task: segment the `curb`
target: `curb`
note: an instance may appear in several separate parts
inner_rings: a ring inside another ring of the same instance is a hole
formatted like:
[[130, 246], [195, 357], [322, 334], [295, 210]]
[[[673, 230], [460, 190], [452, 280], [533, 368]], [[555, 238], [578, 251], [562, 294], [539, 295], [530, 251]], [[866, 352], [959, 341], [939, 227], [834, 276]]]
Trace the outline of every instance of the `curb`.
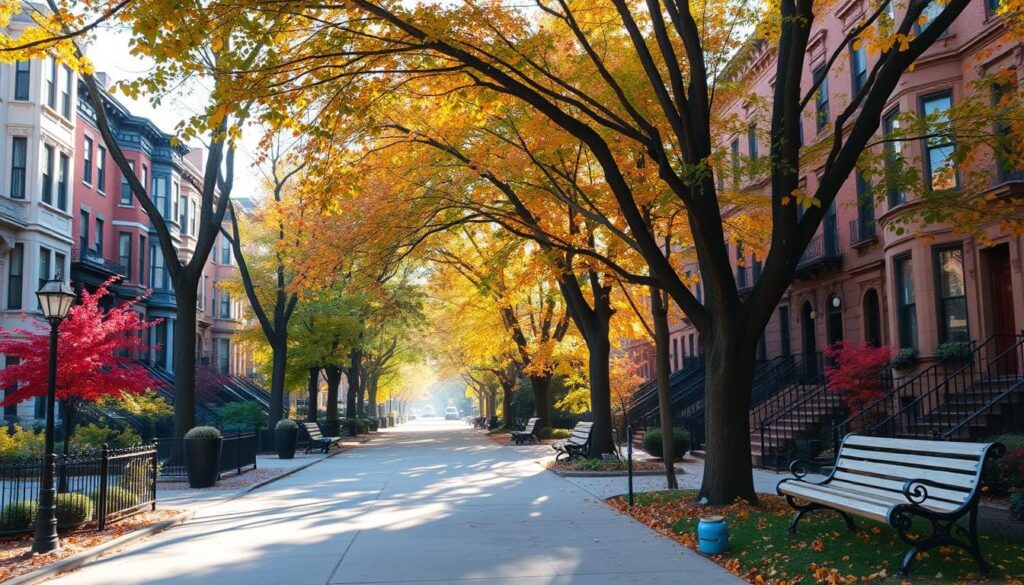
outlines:
[[[310, 462], [298, 467], [292, 469], [279, 475], [262, 480], [248, 487], [225, 500], [225, 502], [232, 501], [275, 482], [281, 480], [301, 471], [309, 468], [317, 464], [346, 452], [346, 451], [340, 448], [334, 452], [327, 454], [327, 456]], [[360, 445], [367, 443], [369, 439], [365, 441], [359, 441]]]
[[176, 516], [145, 528], [141, 528], [100, 545], [65, 558], [28, 573], [13, 578], [4, 582], [7, 585], [27, 585], [42, 582], [64, 573], [78, 569], [101, 556], [125, 546], [147, 538], [190, 520], [196, 513], [192, 510], [188, 510]]
[[[628, 472], [624, 471], [586, 471], [560, 470], [552, 468], [548, 468], [548, 470], [563, 478], [579, 478], [628, 477]], [[666, 470], [646, 470], [642, 471], [633, 471], [633, 477], [656, 476], [665, 476]], [[677, 474], [685, 473], [684, 469], [676, 468]]]

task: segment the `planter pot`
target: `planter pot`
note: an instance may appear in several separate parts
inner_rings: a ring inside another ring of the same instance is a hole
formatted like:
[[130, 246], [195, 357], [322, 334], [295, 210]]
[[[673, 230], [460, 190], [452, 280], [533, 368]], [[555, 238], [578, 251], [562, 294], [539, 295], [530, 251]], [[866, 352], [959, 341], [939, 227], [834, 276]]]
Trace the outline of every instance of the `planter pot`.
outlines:
[[222, 444], [222, 438], [203, 438], [201, 439], [184, 439], [185, 464], [190, 488], [204, 488], [214, 486], [218, 478]]
[[394, 416], [389, 416], [387, 417], [388, 421], [388, 425], [392, 427], [396, 425], [396, 421]]
[[295, 454], [298, 432], [296, 427], [291, 429], [275, 429], [274, 433], [276, 449], [279, 459], [293, 459]]

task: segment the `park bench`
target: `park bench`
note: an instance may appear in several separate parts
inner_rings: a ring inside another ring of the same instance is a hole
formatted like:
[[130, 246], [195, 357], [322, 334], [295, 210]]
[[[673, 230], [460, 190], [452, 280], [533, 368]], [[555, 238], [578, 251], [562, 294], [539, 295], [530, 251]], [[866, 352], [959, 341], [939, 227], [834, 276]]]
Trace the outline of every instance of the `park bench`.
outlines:
[[309, 439], [305, 453], [310, 453], [316, 445], [320, 449], [322, 453], [328, 453], [331, 446], [340, 443], [342, 437], [327, 437], [323, 436], [318, 424], [315, 422], [308, 421], [301, 423], [307, 434]]
[[[1001, 457], [1006, 451], [1002, 444], [880, 438], [850, 434], [843, 439], [830, 475], [815, 482], [805, 477], [814, 464], [804, 461], [794, 461], [789, 468], [794, 477], [781, 480], [776, 490], [796, 510], [787, 531], [794, 535], [799, 520], [805, 513], [816, 510], [832, 510], [841, 515], [850, 529], [856, 529], [851, 516], [857, 516], [885, 523], [895, 528], [900, 538], [911, 546], [900, 565], [899, 574], [906, 577], [917, 554], [946, 545], [959, 546], [971, 554], [982, 573], [988, 573], [991, 567], [982, 557], [977, 534], [977, 521], [981, 479], [986, 462], [991, 457]], [[930, 534], [919, 524], [911, 529], [915, 516], [930, 524]], [[967, 527], [957, 523], [966, 517]]]
[[563, 457], [567, 460], [571, 460], [577, 458], [583, 458], [589, 450], [591, 439], [593, 424], [592, 422], [580, 422], [575, 425], [571, 436], [565, 441], [557, 442], [552, 445], [553, 449], [557, 452], [556, 461]]
[[534, 433], [536, 424], [539, 419], [537, 416], [529, 419], [522, 431], [516, 431], [512, 432], [511, 437], [515, 444], [522, 444], [525, 442], [536, 443], [538, 439]]

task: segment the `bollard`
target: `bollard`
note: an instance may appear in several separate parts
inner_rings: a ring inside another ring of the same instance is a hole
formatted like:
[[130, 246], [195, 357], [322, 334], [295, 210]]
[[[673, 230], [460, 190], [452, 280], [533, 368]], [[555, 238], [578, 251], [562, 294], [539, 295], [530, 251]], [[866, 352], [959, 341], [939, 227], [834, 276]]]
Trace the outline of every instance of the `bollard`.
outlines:
[[627, 425], [626, 429], [627, 435], [627, 464], [628, 486], [628, 504], [631, 508], [634, 502], [633, 481], [633, 445], [632, 438], [633, 434], [631, 425]]

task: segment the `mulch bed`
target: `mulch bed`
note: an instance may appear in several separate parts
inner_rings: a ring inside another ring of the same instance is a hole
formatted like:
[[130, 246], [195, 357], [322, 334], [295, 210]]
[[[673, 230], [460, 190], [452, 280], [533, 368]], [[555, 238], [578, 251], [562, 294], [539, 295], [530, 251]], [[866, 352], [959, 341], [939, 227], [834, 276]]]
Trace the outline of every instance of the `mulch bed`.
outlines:
[[0, 540], [0, 582], [35, 570], [49, 564], [117, 538], [135, 530], [147, 527], [169, 519], [180, 514], [182, 510], [168, 509], [159, 509], [155, 511], [141, 513], [109, 525], [105, 531], [90, 530], [60, 536], [61, 548], [59, 552], [47, 555], [33, 556], [31, 552], [32, 534], [26, 535], [12, 539]]
[[[548, 461], [547, 468], [558, 471], [619, 471], [626, 472], [628, 463], [624, 460], [575, 460], [571, 461]], [[634, 471], [665, 471], [665, 467], [662, 461], [648, 461], [634, 460], [633, 465]]]
[[726, 516], [729, 527], [731, 550], [724, 554], [707, 557], [750, 583], [775, 585], [812, 584], [845, 585], [866, 582], [893, 583], [1001, 583], [1021, 585], [1024, 578], [1024, 551], [1018, 542], [984, 534], [980, 536], [982, 551], [997, 572], [989, 578], [981, 578], [971, 557], [959, 548], [943, 547], [918, 556], [910, 578], [902, 580], [894, 576], [909, 546], [899, 539], [894, 529], [885, 525], [857, 518], [859, 531], [850, 532], [837, 514], [825, 512], [806, 515], [800, 524], [797, 535], [790, 537], [786, 532], [792, 511], [781, 497], [762, 495], [756, 507], [743, 502], [721, 507], [702, 506], [696, 503], [696, 491], [672, 491], [638, 495], [632, 510], [620, 496], [607, 501], [612, 506], [692, 549], [697, 550], [696, 526], [700, 517], [714, 514]]

